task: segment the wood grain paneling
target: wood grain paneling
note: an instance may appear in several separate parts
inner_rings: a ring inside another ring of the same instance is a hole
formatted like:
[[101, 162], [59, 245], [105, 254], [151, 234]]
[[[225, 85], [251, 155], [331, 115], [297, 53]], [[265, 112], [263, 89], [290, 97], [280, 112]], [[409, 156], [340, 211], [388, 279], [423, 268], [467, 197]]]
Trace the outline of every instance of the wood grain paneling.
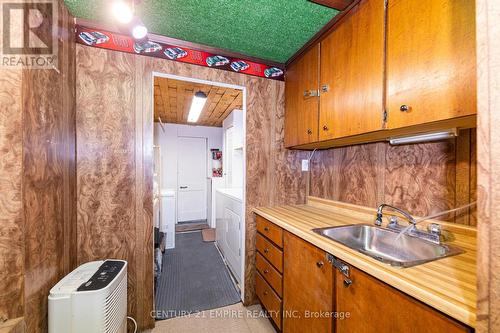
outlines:
[[[129, 288], [134, 290], [129, 299], [131, 315], [138, 319], [140, 329], [154, 326], [154, 320], [151, 316], [153, 292], [152, 265], [147, 264], [152, 258], [152, 140], [154, 72], [224, 83], [246, 87], [246, 142], [247, 162], [246, 185], [245, 304], [255, 303], [255, 246], [256, 228], [253, 211], [254, 207], [275, 204], [299, 203], [305, 201], [305, 180], [300, 170], [300, 159], [307, 156], [305, 152], [285, 150], [284, 145], [284, 83], [250, 76], [164, 60], [133, 55], [116, 55], [115, 52], [77, 45], [77, 79], [78, 93], [77, 104], [78, 126], [78, 244], [85, 244], [79, 259], [92, 255], [87, 243], [102, 247], [93, 254], [122, 255], [135, 263], [128, 268], [132, 275], [129, 279]], [[119, 142], [128, 137], [135, 150], [135, 157], [117, 155], [114, 144], [106, 140], [113, 133]], [[135, 211], [130, 223], [122, 225], [109, 221], [118, 217], [131, 214], [131, 210]], [[98, 72], [107, 73], [113, 81], [120, 77], [120, 84], [105, 94], [98, 89], [112, 89], [112, 84], [104, 82], [109, 79]], [[118, 244], [123, 237], [132, 237], [134, 252], [130, 251], [125, 244]], [[117, 116], [118, 120], [109, 119], [108, 125], [98, 123], [93, 117], [107, 120], [106, 112]], [[116, 163], [112, 156], [125, 163], [116, 170], [110, 166]], [[81, 156], [79, 151], [92, 149], [99, 153], [91, 157], [88, 152]], [[105, 199], [103, 204], [96, 199], [107, 195], [115, 199]], [[126, 84], [134, 74], [136, 80], [132, 86]], [[94, 127], [99, 125], [104, 133], [98, 133]], [[118, 103], [117, 96], [128, 95]], [[134, 119], [129, 118], [130, 111], [134, 110]], [[121, 201], [131, 203], [132, 208], [125, 205]], [[100, 113], [93, 110], [102, 106]], [[124, 170], [128, 164], [133, 170]], [[122, 110], [125, 114], [117, 114], [117, 110]], [[122, 230], [132, 226], [135, 230]], [[105, 70], [103, 63], [111, 68]], [[91, 101], [94, 97], [99, 103]], [[92, 107], [84, 103], [92, 103]]]
[[477, 333], [500, 332], [500, 258], [498, 254], [500, 247], [500, 223], [498, 223], [500, 215], [500, 162], [500, 147], [499, 143], [500, 135], [500, 113], [497, 108], [500, 103], [500, 77], [498, 73], [500, 66], [500, 26], [498, 22], [500, 15], [500, 2], [493, 0], [476, 0], [477, 45], [478, 71], [478, 117], [477, 140], [477, 163], [478, 228], [479, 237], [478, 242], [478, 309], [477, 314], [478, 318]]
[[312, 160], [311, 175], [311, 195], [356, 204], [371, 206], [376, 206], [380, 199], [378, 196], [378, 188], [383, 174], [382, 169], [384, 165], [384, 161], [378, 154], [379, 149], [383, 149], [383, 143], [373, 143], [375, 144], [360, 145], [320, 151], [316, 151]]
[[19, 69], [7, 70], [2, 67], [2, 86], [0, 120], [0, 186], [2, 190], [0, 200], [0, 212], [2, 228], [0, 235], [0, 278], [4, 281], [0, 285], [0, 317], [5, 318], [25, 317], [26, 331], [35, 333], [47, 331], [47, 298], [50, 288], [74, 267], [75, 263], [76, 186], [75, 149], [75, 101], [74, 96], [75, 64], [75, 47], [73, 29], [73, 21], [66, 8], [61, 2], [55, 2], [58, 12], [58, 60], [57, 69]]
[[24, 240], [24, 232], [22, 194], [22, 100], [21, 92], [22, 76], [21, 70], [13, 69], [5, 69], [3, 66], [0, 70], [0, 86], [2, 87], [0, 97], [0, 223], [1, 227], [0, 238], [0, 287], [0, 318], [10, 319], [24, 316], [24, 253], [25, 249]]
[[77, 75], [76, 92], [77, 114], [77, 189], [78, 209], [77, 214], [78, 254], [78, 265], [88, 261], [112, 258], [128, 260], [128, 312], [135, 316], [137, 309], [137, 259], [134, 252], [137, 243], [143, 244], [136, 230], [139, 226], [136, 220], [136, 200], [137, 196], [136, 177], [136, 162], [135, 158], [136, 144], [135, 127], [138, 122], [135, 112], [135, 57], [128, 54], [102, 50], [94, 57], [86, 53], [89, 49], [77, 47]]
[[48, 326], [47, 319], [47, 298], [50, 288], [75, 266], [75, 208], [76, 202], [75, 191], [76, 185], [75, 150], [74, 49], [74, 43], [72, 31], [73, 22], [62, 2], [58, 7], [59, 13], [59, 70], [24, 70], [22, 86], [23, 98], [23, 188], [25, 243], [25, 315], [28, 332], [45, 332]]
[[[467, 204], [474, 201], [475, 195], [475, 130], [463, 130], [457, 139], [431, 143], [395, 146], [383, 142], [316, 151], [311, 163], [311, 195], [334, 200], [374, 207], [381, 203], [388, 203], [407, 210], [417, 216], [424, 216]], [[447, 220], [475, 226], [475, 207], [469, 211], [457, 213], [457, 216], [449, 216]]]
[[[242, 109], [243, 99], [243, 94], [241, 90], [179, 80], [159, 77], [155, 77], [154, 82], [154, 94], [155, 98], [154, 115], [155, 121], [159, 121], [158, 116], [165, 123], [188, 124], [194, 125], [222, 127], [222, 121], [235, 109]], [[199, 119], [196, 123], [189, 123], [187, 120], [194, 94], [200, 90], [207, 95], [207, 100]]]

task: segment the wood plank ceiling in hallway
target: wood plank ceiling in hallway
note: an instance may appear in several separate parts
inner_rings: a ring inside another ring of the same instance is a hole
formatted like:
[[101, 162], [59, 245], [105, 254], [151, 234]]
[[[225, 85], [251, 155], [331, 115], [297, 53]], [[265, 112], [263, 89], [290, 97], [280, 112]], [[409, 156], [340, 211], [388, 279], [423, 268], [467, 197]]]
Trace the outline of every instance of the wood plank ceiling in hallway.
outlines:
[[[154, 83], [154, 118], [157, 123], [160, 118], [163, 123], [171, 123], [221, 127], [224, 119], [235, 109], [242, 109], [243, 95], [241, 90], [210, 85], [178, 80], [158, 77], [156, 77]], [[187, 118], [194, 94], [199, 91], [204, 92], [208, 98], [198, 122], [194, 123], [188, 123]]]

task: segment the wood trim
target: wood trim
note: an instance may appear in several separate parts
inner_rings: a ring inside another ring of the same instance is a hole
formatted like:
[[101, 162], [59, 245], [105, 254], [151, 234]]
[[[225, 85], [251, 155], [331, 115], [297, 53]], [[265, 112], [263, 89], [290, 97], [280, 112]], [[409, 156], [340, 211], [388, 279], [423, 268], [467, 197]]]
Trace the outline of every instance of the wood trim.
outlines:
[[319, 42], [328, 35], [328, 33], [336, 27], [336, 26], [348, 12], [358, 4], [362, 0], [354, 0], [346, 9], [338, 14], [334, 17], [322, 28], [307, 42], [293, 55], [289, 58], [285, 64], [285, 69], [292, 65], [299, 57], [310, 49], [314, 45]]
[[500, 14], [500, 2], [495, 0], [476, 0], [477, 91], [478, 113], [477, 144], [477, 165], [478, 229], [477, 306], [477, 314], [478, 320], [477, 333], [496, 332], [500, 331], [500, 268], [500, 258], [497, 254], [500, 247], [500, 229], [498, 225], [500, 197], [500, 184], [498, 180], [500, 176], [500, 165], [497, 161], [500, 157], [500, 149], [498, 145], [500, 134], [498, 106], [500, 102], [500, 77], [497, 72], [500, 67], [500, 27], [497, 22]]
[[318, 149], [324, 149], [369, 143], [373, 142], [386, 141], [391, 137], [406, 135], [410, 135], [454, 128], [463, 129], [472, 128], [476, 127], [476, 115], [472, 115], [463, 117], [419, 125], [394, 129], [383, 130], [351, 136], [306, 144], [292, 147], [291, 149], [309, 150]]
[[341, 11], [345, 10], [354, 0], [309, 0], [310, 2], [331, 8]]
[[[157, 34], [149, 33], [147, 38], [152, 41], [188, 48], [211, 53], [220, 54], [235, 58], [240, 58], [255, 62], [261, 63], [266, 65], [284, 68], [285, 64], [266, 59], [255, 57], [224, 49], [197, 43], [182, 40]], [[76, 25], [86, 26], [85, 27], [105, 30], [118, 33], [124, 33], [129, 34], [129, 32], [119, 28], [117, 25], [111, 24], [105, 24], [81, 18], [75, 18]]]

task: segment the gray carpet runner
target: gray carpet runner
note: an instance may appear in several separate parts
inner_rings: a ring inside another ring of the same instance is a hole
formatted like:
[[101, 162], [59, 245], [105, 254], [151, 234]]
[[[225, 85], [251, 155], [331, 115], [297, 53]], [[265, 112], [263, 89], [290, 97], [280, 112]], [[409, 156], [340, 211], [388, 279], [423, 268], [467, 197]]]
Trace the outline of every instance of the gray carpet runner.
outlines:
[[218, 308], [240, 302], [240, 296], [230, 277], [226, 267], [214, 244], [202, 241], [201, 232], [192, 232], [176, 234], [176, 248], [166, 250], [163, 256], [163, 270], [158, 282], [155, 301], [156, 305], [155, 313], [158, 320], [190, 314], [205, 310]]

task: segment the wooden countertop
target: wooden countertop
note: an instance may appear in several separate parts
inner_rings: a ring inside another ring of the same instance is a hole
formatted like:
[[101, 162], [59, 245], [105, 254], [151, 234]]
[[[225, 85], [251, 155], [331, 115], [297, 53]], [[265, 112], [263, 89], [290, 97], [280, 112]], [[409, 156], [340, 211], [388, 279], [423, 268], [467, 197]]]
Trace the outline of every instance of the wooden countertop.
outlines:
[[448, 243], [458, 246], [466, 252], [459, 255], [438, 260], [409, 268], [398, 268], [387, 265], [317, 234], [311, 230], [315, 228], [360, 223], [374, 224], [376, 209], [332, 201], [309, 196], [307, 205], [296, 205], [273, 207], [265, 207], [254, 209], [255, 213], [263, 217], [331, 254], [417, 299], [474, 328], [476, 324], [476, 228], [438, 221], [428, 221], [418, 224], [423, 226], [431, 222], [437, 222], [442, 225], [444, 233], [451, 239]]

